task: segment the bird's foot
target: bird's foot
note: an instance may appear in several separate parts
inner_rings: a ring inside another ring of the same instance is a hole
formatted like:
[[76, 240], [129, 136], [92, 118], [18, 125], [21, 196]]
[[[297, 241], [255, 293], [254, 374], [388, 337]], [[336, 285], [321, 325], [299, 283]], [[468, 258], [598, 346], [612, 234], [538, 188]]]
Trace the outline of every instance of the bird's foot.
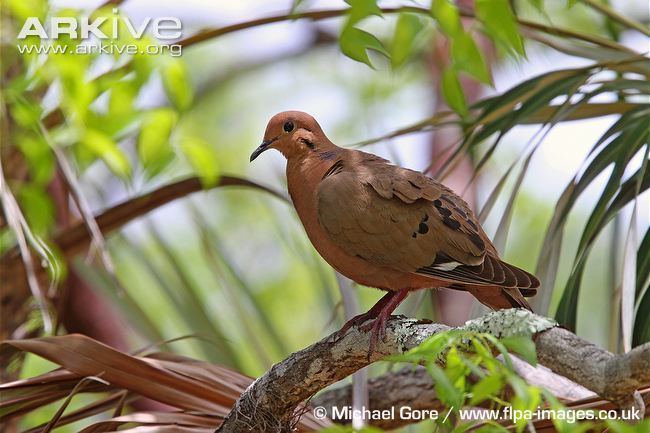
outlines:
[[334, 334], [334, 341], [338, 341], [343, 338], [346, 334], [352, 327], [356, 327], [362, 329], [359, 327], [368, 321], [377, 317], [377, 314], [372, 309], [367, 312], [360, 314], [352, 318], [345, 323], [341, 328], [341, 329]]
[[369, 362], [373, 353], [374, 353], [380, 338], [383, 340], [386, 334], [386, 324], [392, 313], [397, 307], [408, 295], [409, 289], [402, 289], [398, 291], [390, 291], [383, 297], [367, 312], [354, 317], [344, 324], [338, 332], [334, 334], [335, 341], [339, 340], [345, 336], [348, 330], [353, 326], [364, 332], [371, 331], [368, 358]]
[[386, 324], [392, 313], [407, 296], [409, 292], [409, 289], [403, 289], [392, 293], [392, 296], [388, 297], [385, 296], [386, 300], [379, 308], [379, 312], [374, 320], [371, 322], [361, 325], [359, 329], [363, 331], [371, 331], [369, 349], [367, 358], [369, 363], [380, 339], [383, 341], [386, 335]]
[[376, 319], [384, 309], [387, 304], [399, 293], [391, 291], [385, 295], [368, 311], [353, 317], [344, 324], [341, 329], [334, 334], [334, 341], [337, 341], [344, 337], [348, 330], [354, 327], [359, 327], [371, 319]]
[[375, 351], [378, 341], [385, 339], [386, 333], [386, 326], [387, 322], [391, 315], [391, 312], [387, 312], [385, 315], [383, 310], [375, 319], [371, 322], [366, 323], [359, 327], [359, 329], [365, 332], [370, 331], [370, 340], [368, 353], [367, 356], [369, 362], [372, 356]]

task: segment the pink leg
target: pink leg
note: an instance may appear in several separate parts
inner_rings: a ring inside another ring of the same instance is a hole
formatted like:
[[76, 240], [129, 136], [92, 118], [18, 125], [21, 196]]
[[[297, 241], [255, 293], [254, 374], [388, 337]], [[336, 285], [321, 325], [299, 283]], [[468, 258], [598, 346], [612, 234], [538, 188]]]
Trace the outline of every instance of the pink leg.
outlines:
[[[368, 357], [369, 359], [376, 347], [379, 337], [384, 338], [385, 334], [386, 322], [392, 313], [403, 301], [407, 296], [409, 292], [409, 289], [402, 289], [396, 292], [391, 292], [395, 295], [389, 298], [386, 303], [382, 305], [381, 309], [373, 322], [364, 325], [359, 329], [366, 331], [371, 330], [371, 336]], [[384, 300], [385, 296], [380, 302]]]
[[392, 291], [388, 291], [381, 299], [377, 301], [375, 305], [368, 311], [365, 313], [360, 314], [352, 318], [346, 322], [343, 326], [337, 333], [337, 338], [342, 338], [348, 330], [352, 327], [361, 325], [367, 321], [371, 319], [375, 319], [381, 312], [386, 304], [390, 302], [399, 292]]

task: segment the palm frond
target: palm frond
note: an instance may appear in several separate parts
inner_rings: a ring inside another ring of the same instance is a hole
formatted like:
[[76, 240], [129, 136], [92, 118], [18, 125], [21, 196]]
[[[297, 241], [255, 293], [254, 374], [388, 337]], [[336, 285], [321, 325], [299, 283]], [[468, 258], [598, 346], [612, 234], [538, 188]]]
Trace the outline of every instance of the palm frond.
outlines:
[[[63, 409], [73, 396], [78, 393], [103, 395], [94, 402], [69, 414], [56, 419], [51, 426], [36, 426], [29, 431], [42, 432], [56, 425], [61, 425], [106, 412], [120, 406], [125, 397], [129, 400], [144, 397], [170, 406], [177, 410], [170, 412], [136, 412], [125, 415], [120, 415], [88, 425], [83, 431], [92, 432], [112, 431], [121, 425], [132, 424], [160, 431], [177, 429], [191, 431], [213, 430], [253, 379], [225, 367], [166, 352], [154, 352], [139, 357], [120, 352], [83, 335], [71, 334], [65, 336], [6, 341], [0, 347], [1, 351], [26, 351], [45, 358], [63, 367], [36, 377], [0, 384], [3, 397], [0, 403], [0, 421], [4, 422], [56, 401], [64, 400]], [[330, 422], [318, 420], [306, 413], [297, 426], [300, 431], [305, 432], [328, 426]]]

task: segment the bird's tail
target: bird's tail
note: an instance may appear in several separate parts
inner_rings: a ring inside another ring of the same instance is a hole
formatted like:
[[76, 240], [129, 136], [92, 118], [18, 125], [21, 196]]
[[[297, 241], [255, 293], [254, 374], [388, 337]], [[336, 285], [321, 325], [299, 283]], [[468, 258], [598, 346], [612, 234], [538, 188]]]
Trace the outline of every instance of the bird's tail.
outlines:
[[518, 288], [508, 288], [489, 286], [465, 286], [464, 289], [468, 291], [483, 304], [494, 310], [514, 308], [521, 308], [526, 309], [532, 312], [532, 308]]
[[515, 288], [502, 288], [503, 296], [508, 299], [511, 308], [523, 308], [533, 312], [532, 308], [523, 295], [519, 289]]

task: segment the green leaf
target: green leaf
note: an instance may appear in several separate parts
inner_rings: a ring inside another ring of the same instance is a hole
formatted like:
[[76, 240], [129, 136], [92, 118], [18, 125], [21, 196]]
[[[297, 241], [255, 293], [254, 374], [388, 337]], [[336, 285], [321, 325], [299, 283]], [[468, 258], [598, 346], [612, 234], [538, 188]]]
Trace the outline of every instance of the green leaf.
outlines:
[[482, 402], [491, 397], [497, 396], [503, 387], [503, 383], [502, 378], [498, 375], [494, 374], [485, 377], [482, 379], [472, 387], [471, 392], [472, 396], [469, 403], [472, 407]]
[[292, 3], [291, 10], [290, 8], [291, 14], [293, 14], [296, 12], [300, 5], [304, 0], [293, 0]]
[[474, 104], [474, 108], [482, 108], [482, 113], [476, 122], [482, 121], [491, 116], [501, 107], [507, 107], [510, 112], [510, 107], [514, 107], [520, 103], [530, 99], [536, 93], [542, 92], [543, 89], [563, 79], [576, 76], [580, 73], [575, 70], [561, 70], [559, 71], [554, 71], [531, 78], [513, 87], [500, 95], [484, 99]]
[[448, 105], [456, 112], [463, 116], [465, 116], [468, 112], [464, 94], [456, 70], [450, 67], [449, 67], [442, 73], [441, 87], [442, 93]]
[[438, 24], [444, 33], [450, 36], [455, 36], [461, 33], [463, 29], [460, 18], [460, 14], [457, 6], [448, 0], [433, 0], [431, 6], [431, 14]]
[[370, 49], [389, 57], [382, 43], [373, 35], [367, 32], [354, 27], [348, 27], [341, 32], [340, 41], [341, 52], [352, 59], [366, 64], [371, 67], [373, 66], [368, 56], [367, 50]]
[[456, 408], [462, 407], [463, 399], [464, 401], [462, 391], [456, 388], [441, 368], [434, 364], [428, 364], [426, 367], [428, 372], [434, 380], [436, 393], [439, 399], [447, 405]]
[[465, 389], [466, 376], [469, 374], [469, 369], [463, 361], [462, 356], [455, 347], [452, 346], [448, 351], [446, 355], [445, 372], [454, 385], [458, 389]]
[[391, 48], [391, 64], [394, 69], [398, 68], [404, 64], [409, 58], [413, 50], [415, 40], [422, 28], [423, 24], [417, 15], [410, 13], [403, 13], [399, 15], [396, 25]]
[[[644, 169], [642, 166], [622, 184], [617, 196], [613, 199], [608, 209], [605, 219], [607, 221], [611, 220], [625, 205], [637, 197], [637, 191], [638, 183], [640, 180], [640, 188], [638, 188], [638, 196], [650, 188], [650, 170]], [[646, 278], [650, 278], [650, 272], [643, 274]], [[646, 167], [650, 165], [650, 161], [645, 161]], [[637, 296], [639, 293], [637, 289]]]
[[544, 13], [544, 3], [543, 5], [544, 0], [529, 0], [529, 3], [533, 5], [533, 6], [538, 12], [543, 13]]
[[110, 85], [108, 111], [106, 114], [96, 115], [92, 114], [86, 123], [94, 128], [102, 131], [109, 135], [114, 136], [122, 132], [138, 118], [134, 104], [139, 89], [131, 80], [121, 80]]
[[609, 211], [611, 210], [610, 201], [621, 185], [620, 181], [624, 174], [628, 163], [639, 149], [650, 140], [650, 133], [645, 122], [640, 122], [627, 134], [621, 133], [610, 143], [606, 147], [594, 160], [594, 161], [604, 154], [611, 155], [608, 165], [613, 162], [614, 164], [614, 170], [589, 219], [581, 237], [577, 258], [582, 255], [582, 253], [595, 238], [602, 227], [608, 220], [607, 216], [614, 216]]
[[[416, 347], [408, 351], [407, 354], [415, 354], [419, 356], [423, 356], [434, 359], [442, 355], [444, 351], [453, 341], [459, 334], [459, 331], [455, 330], [450, 330], [433, 335]], [[423, 358], [415, 358], [419, 360]]]
[[17, 197], [21, 208], [26, 218], [30, 228], [38, 235], [45, 235], [54, 222], [54, 205], [46, 190], [39, 186], [31, 184], [22, 184], [18, 190]]
[[41, 117], [42, 111], [41, 105], [24, 98], [20, 98], [11, 104], [10, 108], [12, 119], [19, 125], [25, 128], [36, 128]]
[[34, 134], [17, 134], [15, 141], [18, 147], [24, 156], [29, 168], [30, 177], [33, 183], [45, 185], [51, 180], [55, 170], [55, 163], [53, 154], [49, 146], [41, 137]]
[[633, 330], [633, 335], [632, 344], [634, 347], [645, 343], [650, 342], [650, 287], [646, 286], [644, 292], [636, 310], [634, 327]]
[[196, 173], [201, 179], [204, 186], [209, 187], [215, 185], [220, 175], [218, 160], [216, 153], [210, 144], [200, 138], [190, 137], [184, 139], [181, 145], [181, 149], [194, 169]]
[[[541, 391], [536, 387], [527, 385], [522, 379], [514, 375], [513, 375], [508, 378], [510, 385], [516, 392], [516, 396], [511, 401], [513, 411], [519, 411], [533, 413], [537, 408], [541, 400]], [[516, 423], [516, 433], [522, 433], [530, 421], [527, 417], [522, 417], [517, 419]]]
[[170, 136], [178, 117], [174, 110], [166, 108], [152, 110], [144, 114], [141, 128], [137, 143], [137, 150], [139, 158], [149, 177], [153, 177], [162, 171], [172, 159], [174, 154], [170, 141]]
[[164, 64], [162, 71], [162, 81], [168, 97], [171, 103], [180, 111], [185, 111], [191, 106], [193, 98], [193, 89], [190, 83], [185, 63], [178, 59], [172, 59]]
[[[499, 424], [486, 424], [474, 429], [470, 430], [474, 433], [510, 433], [510, 430]], [[475, 427], [471, 424], [460, 424], [459, 428], [464, 425], [468, 425], [468, 427]], [[455, 429], [452, 433], [456, 433]]]
[[46, 0], [9, 0], [7, 4], [11, 12], [21, 23], [30, 17], [37, 17], [42, 19], [46, 16], [48, 8]]
[[108, 112], [110, 116], [129, 116], [133, 114], [134, 110], [133, 106], [135, 97], [137, 96], [137, 87], [127, 81], [119, 81], [110, 85], [109, 107]]
[[487, 34], [496, 42], [500, 44], [505, 48], [507, 52], [513, 52], [520, 55], [525, 55], [523, 41], [518, 31], [518, 27], [515, 16], [511, 8], [508, 0], [476, 0], [475, 5], [476, 16], [482, 23]]
[[101, 132], [91, 129], [86, 131], [84, 136], [80, 143], [83, 148], [86, 149], [102, 159], [111, 170], [117, 175], [125, 179], [129, 178], [131, 173], [131, 166], [127, 157], [112, 138]]
[[646, 285], [650, 283], [650, 229], [648, 229], [645, 234], [641, 243], [638, 249], [637, 256], [636, 285], [636, 295], [637, 297], [641, 296], [643, 288], [648, 286]]
[[584, 172], [578, 184], [582, 183], [585, 178], [593, 178], [607, 167], [614, 163], [614, 168], [603, 191], [590, 216], [582, 233], [571, 274], [566, 284], [556, 315], [556, 320], [571, 329], [575, 329], [577, 318], [577, 306], [581, 282], [588, 255], [599, 233], [615, 214], [617, 210], [612, 205], [616, 199], [615, 194], [621, 187], [621, 179], [625, 172], [627, 165], [638, 149], [650, 139], [650, 134], [644, 121], [632, 124], [627, 133], [621, 133], [609, 143], [603, 149], [592, 161], [589, 166]]
[[575, 75], [555, 81], [555, 82], [544, 87], [537, 92], [531, 95], [527, 100], [523, 100], [520, 107], [509, 111], [508, 115], [502, 117], [508, 117], [509, 121], [506, 126], [500, 131], [504, 134], [524, 119], [529, 117], [532, 114], [548, 106], [554, 98], [559, 96], [570, 95], [575, 92], [577, 88], [587, 80], [587, 76]]
[[349, 17], [345, 27], [351, 27], [366, 18], [373, 15], [378, 16], [382, 16], [382, 12], [378, 5], [376, 0], [346, 0], [346, 3], [350, 4]]
[[[544, 262], [544, 257], [558, 257], [562, 241], [562, 229], [569, 214], [579, 195], [586, 190], [590, 183], [612, 163], [617, 150], [616, 142], [612, 140], [589, 164], [587, 168], [583, 170], [579, 180], [577, 177], [566, 187], [557, 203], [554, 214], [547, 229], [536, 271], [545, 276], [544, 282], [553, 286], [557, 272], [555, 265], [550, 266], [548, 262]], [[643, 108], [627, 111], [606, 131], [592, 148], [587, 159], [604, 143], [609, 139], [625, 131], [625, 135], [631, 135], [628, 130], [650, 115], [650, 111]], [[627, 182], [621, 187], [621, 191], [611, 204], [610, 209], [619, 209], [627, 203], [633, 196], [633, 190]]]
[[531, 338], [526, 336], [508, 336], [499, 340], [505, 345], [508, 350], [517, 354], [533, 366], [536, 366], [537, 362], [536, 350], [535, 345]]
[[459, 33], [451, 40], [451, 51], [452, 59], [457, 69], [466, 72], [477, 80], [486, 84], [491, 84], [490, 72], [482, 55], [473, 37], [468, 33]]
[[641, 420], [637, 423], [630, 423], [618, 420], [611, 419], [607, 419], [606, 423], [610, 431], [614, 433], [637, 433], [648, 432], [650, 429], [650, 420], [647, 419]]

